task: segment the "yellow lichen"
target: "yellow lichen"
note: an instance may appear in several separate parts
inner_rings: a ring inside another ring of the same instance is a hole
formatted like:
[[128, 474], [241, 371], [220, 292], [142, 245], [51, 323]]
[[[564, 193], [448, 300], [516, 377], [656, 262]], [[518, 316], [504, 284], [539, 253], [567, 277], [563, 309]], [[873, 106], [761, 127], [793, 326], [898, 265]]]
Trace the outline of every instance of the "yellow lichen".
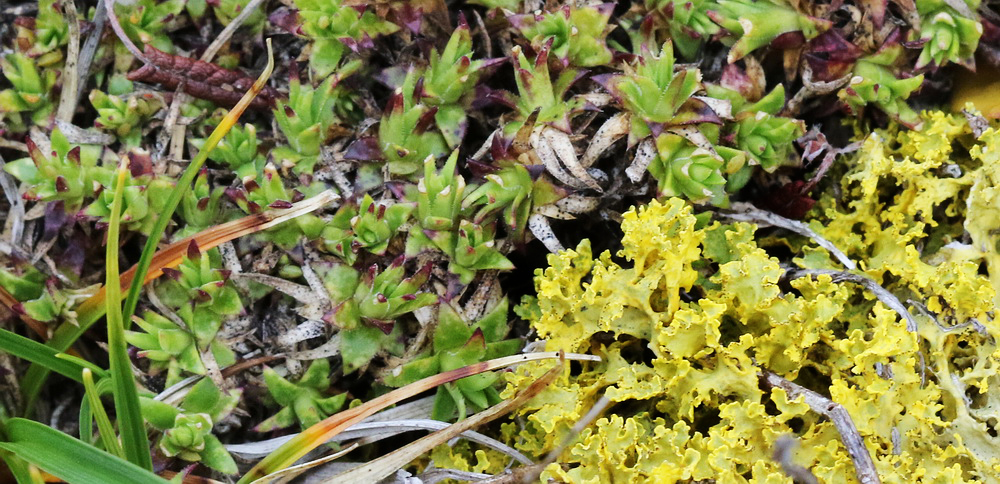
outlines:
[[[753, 225], [712, 223], [703, 227], [682, 200], [657, 201], [624, 214], [621, 264], [608, 251], [594, 258], [588, 242], [550, 257], [550, 268], [536, 272], [536, 297], [527, 298], [517, 310], [546, 342], [546, 349], [598, 354], [603, 360], [568, 368], [560, 380], [519, 410], [518, 424], [505, 424], [503, 435], [520, 450], [539, 457], [572, 436], [572, 442], [541, 478], [572, 482], [670, 482], [713, 479], [720, 483], [791, 482], [771, 456], [777, 439], [790, 433], [800, 441], [791, 459], [825, 482], [854, 482], [854, 465], [834, 424], [778, 389], [767, 389], [758, 376], [768, 370], [840, 403], [850, 415], [884, 482], [1000, 482], [1000, 438], [995, 437], [1000, 423], [999, 332], [992, 318], [1000, 275], [1000, 132], [989, 130], [976, 139], [962, 116], [928, 113], [919, 132], [884, 130], [866, 138], [839, 182], [839, 199], [827, 194], [812, 213], [809, 226], [859, 264], [854, 274], [874, 280], [905, 304], [919, 325], [911, 332], [900, 314], [861, 283], [836, 282], [830, 275], [790, 278], [794, 269], [844, 270], [824, 251], [805, 239], [787, 243], [797, 253], [791, 268], [768, 254]], [[571, 430], [602, 394], [613, 402], [609, 410], [575, 438]], [[508, 375], [508, 395], [539, 377], [546, 367], [526, 365]]]

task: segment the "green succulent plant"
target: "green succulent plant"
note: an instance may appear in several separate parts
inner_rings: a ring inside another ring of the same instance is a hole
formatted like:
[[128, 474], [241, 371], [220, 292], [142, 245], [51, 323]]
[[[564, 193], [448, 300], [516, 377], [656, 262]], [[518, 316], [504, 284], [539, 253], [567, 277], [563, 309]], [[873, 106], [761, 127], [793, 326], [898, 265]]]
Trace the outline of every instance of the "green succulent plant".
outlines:
[[462, 201], [466, 185], [464, 177], [457, 172], [458, 151], [456, 149], [450, 156], [442, 168], [438, 170], [435, 161], [430, 158], [425, 159], [423, 165], [424, 171], [423, 176], [415, 186], [408, 187], [407, 200], [416, 203], [416, 213], [417, 223], [421, 228], [429, 230], [450, 230], [457, 224], [462, 207]]
[[[226, 166], [235, 172], [238, 177], [242, 178], [253, 175], [263, 169], [266, 159], [259, 151], [259, 144], [256, 127], [250, 122], [241, 127], [236, 124], [217, 146], [209, 155], [209, 159]], [[200, 138], [193, 143], [200, 149], [205, 140]]]
[[441, 251], [449, 258], [449, 272], [458, 275], [463, 285], [471, 282], [477, 270], [492, 269], [508, 270], [513, 268], [513, 264], [495, 248], [495, 223], [472, 223], [461, 216], [466, 185], [463, 177], [457, 173], [458, 152], [454, 151], [440, 171], [432, 159], [425, 160], [423, 177], [408, 195], [408, 199], [415, 201], [417, 206], [417, 223], [411, 229], [406, 245], [406, 254], [411, 257], [427, 250]]
[[550, 54], [564, 65], [571, 65], [579, 67], [592, 67], [608, 64], [612, 59], [612, 54], [605, 42], [605, 38], [609, 31], [608, 24], [614, 4], [607, 3], [594, 6], [577, 6], [565, 5], [556, 10], [542, 14], [532, 13], [510, 16], [510, 21], [531, 43], [534, 50], [539, 50], [550, 44]]
[[181, 200], [179, 210], [185, 222], [186, 226], [177, 233], [176, 237], [184, 237], [216, 224], [221, 218], [222, 209], [221, 200], [226, 190], [222, 187], [211, 188], [208, 177], [207, 172], [204, 168], [196, 178], [191, 189]]
[[5, 78], [12, 84], [11, 88], [0, 91], [0, 119], [4, 119], [13, 130], [17, 132], [23, 131], [25, 127], [21, 113], [29, 114], [33, 124], [44, 124], [51, 114], [53, 107], [49, 97], [57, 79], [57, 71], [46, 69], [39, 71], [35, 60], [21, 53], [12, 53], [0, 59], [0, 68]]
[[80, 209], [84, 202], [95, 195], [95, 187], [110, 185], [112, 176], [110, 170], [98, 164], [102, 147], [92, 145], [71, 145], [59, 128], [52, 131], [51, 142], [53, 154], [45, 155], [30, 138], [26, 139], [30, 157], [16, 160], [7, 164], [4, 169], [28, 187], [23, 196], [27, 199], [43, 201], [63, 201], [67, 212], [74, 213]]
[[707, 86], [707, 93], [714, 98], [730, 100], [734, 121], [726, 124], [726, 136], [732, 146], [747, 153], [749, 165], [759, 165], [766, 171], [771, 172], [789, 160], [794, 154], [793, 142], [805, 133], [803, 123], [799, 120], [777, 116], [784, 105], [785, 99], [784, 87], [779, 84], [769, 93], [755, 102], [750, 103], [738, 92], [719, 86]]
[[28, 264], [24, 265], [13, 270], [0, 269], [0, 286], [9, 292], [18, 302], [12, 309], [41, 322], [68, 321], [72, 323], [78, 319], [75, 310], [79, 303], [93, 295], [97, 290], [98, 286], [90, 286], [76, 289], [61, 287], [54, 279], [50, 280], [47, 276]]
[[280, 146], [273, 151], [274, 160], [279, 160], [283, 165], [287, 163], [294, 165], [297, 173], [310, 173], [319, 158], [320, 148], [327, 138], [331, 127], [339, 121], [334, 110], [338, 94], [336, 76], [329, 76], [317, 87], [302, 83], [299, 79], [293, 78], [290, 83], [288, 101], [279, 100], [274, 111], [275, 120], [288, 142], [288, 146]]
[[340, 68], [346, 49], [369, 43], [373, 38], [394, 33], [398, 30], [398, 26], [381, 18], [372, 11], [365, 9], [360, 11], [351, 5], [345, 5], [339, 0], [296, 0], [295, 3], [299, 10], [302, 33], [313, 41], [309, 58], [310, 67], [318, 78], [324, 78]]
[[218, 267], [221, 263], [217, 250], [202, 252], [191, 246], [188, 255], [177, 268], [164, 271], [169, 278], [156, 289], [163, 303], [175, 310], [178, 317], [184, 323], [183, 327], [172, 321], [154, 313], [146, 313], [145, 319], [135, 321], [146, 332], [127, 332], [126, 339], [141, 350], [140, 355], [150, 359], [152, 367], [160, 370], [167, 369], [167, 382], [174, 382], [183, 377], [183, 373], [204, 374], [205, 370], [201, 354], [209, 350], [220, 366], [227, 366], [235, 363], [235, 353], [216, 337], [224, 320], [242, 313], [243, 306], [238, 293]]
[[472, 60], [473, 54], [472, 41], [469, 27], [462, 18], [443, 51], [432, 50], [427, 68], [423, 73], [422, 92], [416, 93], [426, 104], [436, 108], [435, 122], [450, 149], [457, 148], [465, 134], [467, 126], [466, 112], [469, 108], [475, 88], [485, 68], [494, 62], [489, 60]]
[[431, 265], [427, 264], [412, 276], [405, 278], [404, 257], [400, 256], [381, 272], [376, 265], [370, 266], [362, 275], [349, 266], [338, 264], [325, 270], [324, 283], [336, 305], [331, 316], [332, 322], [341, 328], [341, 350], [345, 373], [350, 373], [367, 364], [381, 351], [398, 354], [403, 350], [399, 341], [400, 326], [395, 324], [396, 319], [417, 309], [434, 303], [438, 299], [434, 294], [419, 291], [430, 275]]
[[[123, 205], [121, 216], [122, 226], [132, 231], [149, 234], [157, 218], [164, 208], [169, 195], [175, 188], [175, 182], [167, 177], [144, 174], [136, 177], [129, 175], [125, 178]], [[105, 185], [93, 202], [86, 207], [83, 213], [88, 216], [95, 217], [103, 223], [108, 223], [111, 217], [111, 209], [114, 196], [115, 185]]]
[[703, 105], [691, 97], [703, 88], [701, 81], [701, 74], [697, 69], [689, 68], [675, 73], [675, 61], [672, 45], [668, 42], [663, 45], [658, 53], [643, 49], [643, 55], [639, 57], [635, 67], [626, 64], [624, 74], [610, 77], [606, 83], [610, 92], [619, 99], [623, 106], [631, 115], [630, 140], [635, 141], [659, 133], [672, 126], [696, 123], [705, 120], [697, 108]]
[[408, 219], [414, 208], [413, 204], [407, 203], [384, 204], [375, 202], [367, 193], [359, 205], [348, 203], [343, 205], [325, 227], [321, 236], [327, 249], [349, 264], [356, 262], [358, 250], [363, 249], [375, 255], [384, 255], [392, 238]]
[[793, 6], [784, 0], [716, 0], [719, 9], [708, 12], [709, 17], [738, 39], [730, 48], [727, 60], [731, 63], [737, 61], [756, 49], [769, 45], [781, 35], [799, 33], [803, 42], [814, 38], [831, 27], [829, 21], [808, 16], [801, 13]]
[[532, 213], [533, 208], [550, 204], [565, 196], [549, 181], [543, 177], [534, 178], [522, 164], [510, 163], [494, 172], [484, 176], [484, 182], [466, 194], [462, 202], [463, 211], [474, 207], [475, 211], [471, 220], [476, 224], [486, 223], [489, 218], [499, 214], [513, 240], [523, 241], [528, 218]]
[[378, 132], [378, 142], [383, 154], [389, 173], [393, 175], [410, 176], [419, 171], [422, 162], [429, 157], [437, 157], [447, 153], [448, 147], [444, 136], [434, 128], [435, 118], [440, 109], [420, 102], [415, 92], [419, 71], [411, 69], [407, 75], [403, 85], [397, 89], [390, 100], [381, 120]]
[[[647, 13], [643, 20], [650, 23], [648, 38], [650, 44], [661, 45], [669, 38], [684, 59], [694, 59], [700, 49], [708, 38], [719, 33], [721, 28], [709, 18], [708, 12], [719, 8], [715, 0], [645, 0], [644, 6]], [[641, 35], [646, 33], [637, 24], [626, 30]], [[644, 42], [634, 42], [635, 51]]]
[[973, 57], [983, 32], [983, 28], [976, 12], [980, 4], [980, 0], [962, 0], [966, 7], [964, 11], [975, 15], [971, 18], [957, 10], [945, 0], [916, 0], [916, 7], [921, 20], [918, 39], [925, 42], [915, 67], [919, 69], [932, 63], [939, 67], [951, 62], [956, 62], [969, 66], [975, 65]]
[[906, 102], [911, 93], [921, 86], [924, 78], [923, 74], [906, 78], [897, 78], [895, 66], [903, 54], [903, 47], [899, 42], [887, 43], [879, 51], [871, 55], [863, 57], [857, 61], [853, 70], [853, 76], [847, 86], [837, 93], [839, 97], [852, 112], [859, 113], [864, 106], [872, 103], [891, 117], [908, 126], [916, 126], [919, 122], [919, 116]]
[[[138, 356], [148, 360], [153, 373], [165, 371], [166, 386], [171, 386], [189, 375], [204, 375], [208, 372], [201, 355], [202, 351], [197, 344], [197, 338], [187, 329], [181, 327], [176, 323], [156, 313], [146, 311], [142, 318], [134, 317], [134, 322], [143, 331], [126, 331], [126, 341], [139, 349]], [[227, 366], [235, 363], [236, 359], [235, 354], [222, 342], [212, 340], [207, 348], [220, 366]]]
[[[434, 332], [432, 347], [410, 362], [398, 367], [390, 374], [384, 376], [384, 381], [388, 386], [399, 387], [433, 375], [491, 359], [515, 354], [520, 348], [522, 343], [519, 339], [504, 339], [510, 329], [507, 324], [508, 306], [507, 298], [503, 298], [499, 304], [477, 322], [469, 324], [450, 304], [442, 303], [439, 308], [437, 325]], [[487, 373], [461, 379], [438, 387], [431, 418], [447, 421], [456, 417], [463, 420], [468, 414], [470, 406], [475, 412], [502, 401], [495, 387], [499, 375], [493, 373]]]
[[723, 173], [734, 173], [744, 167], [745, 155], [741, 151], [720, 146], [715, 147], [718, 154], [714, 154], [702, 148], [697, 147], [681, 136], [670, 134], [661, 134], [656, 139], [657, 156], [649, 166], [648, 171], [658, 181], [659, 191], [662, 196], [678, 197], [682, 196], [696, 203], [710, 203], [714, 205], [725, 205], [727, 201], [726, 189], [727, 181]]
[[[222, 25], [227, 26], [238, 16], [251, 0], [209, 0], [207, 3], [211, 5], [216, 17]], [[258, 8], [243, 21], [241, 28], [245, 29], [255, 34], [261, 32], [263, 29], [266, 17], [263, 9]]]
[[234, 474], [238, 471], [235, 461], [212, 431], [215, 425], [230, 414], [239, 402], [242, 391], [234, 389], [223, 392], [214, 385], [210, 379], [203, 379], [193, 386], [177, 408], [163, 402], [141, 396], [140, 401], [143, 416], [151, 425], [162, 433], [155, 447], [167, 457], [175, 457], [188, 462], [199, 462], [210, 468], [225, 474]]
[[150, 94], [135, 94], [124, 97], [109, 95], [97, 89], [90, 92], [89, 98], [91, 103], [97, 111], [98, 119], [94, 122], [95, 126], [114, 135], [127, 146], [138, 146], [142, 136], [142, 128], [150, 117], [163, 107], [162, 103], [159, 98]]
[[[316, 195], [325, 188], [322, 183], [304, 184], [293, 190], [288, 190], [276, 167], [268, 162], [262, 170], [251, 176], [243, 177], [243, 190], [231, 190], [227, 192], [239, 208], [248, 214], [260, 213], [266, 208], [288, 208], [295, 201], [306, 196]], [[288, 223], [273, 228], [261, 233], [262, 236], [282, 247], [290, 247], [296, 244], [303, 235], [312, 240], [319, 236], [325, 224], [319, 217], [309, 214], [297, 217]]]
[[118, 2], [115, 6], [115, 10], [123, 30], [132, 41], [143, 44], [148, 44], [164, 52], [173, 52], [173, 42], [165, 32], [177, 16], [184, 8], [185, 0], [137, 0], [128, 6]]
[[292, 383], [270, 368], [265, 369], [263, 377], [270, 394], [281, 408], [279, 412], [263, 421], [254, 429], [258, 432], [268, 432], [289, 427], [297, 422], [302, 430], [309, 428], [330, 415], [340, 410], [346, 400], [347, 392], [331, 396], [326, 394], [330, 386], [330, 365], [328, 359], [322, 358], [313, 361], [297, 382]]
[[38, 12], [36, 17], [25, 22], [15, 21], [14, 26], [17, 33], [17, 43], [25, 54], [34, 59], [39, 66], [47, 66], [55, 64], [63, 59], [63, 54], [60, 48], [69, 41], [69, 28], [66, 18], [58, 8], [55, 0], [39, 0], [38, 5]]
[[503, 124], [504, 135], [510, 136], [519, 131], [532, 116], [536, 114], [535, 122], [549, 125], [566, 132], [570, 131], [570, 118], [584, 108], [584, 102], [577, 98], [565, 99], [568, 90], [578, 79], [580, 72], [571, 68], [562, 69], [554, 81], [551, 77], [548, 62], [551, 44], [547, 43], [538, 52], [533, 62], [528, 60], [519, 46], [515, 46], [512, 50], [515, 70], [515, 80], [519, 93], [513, 101], [516, 112], [514, 119]]

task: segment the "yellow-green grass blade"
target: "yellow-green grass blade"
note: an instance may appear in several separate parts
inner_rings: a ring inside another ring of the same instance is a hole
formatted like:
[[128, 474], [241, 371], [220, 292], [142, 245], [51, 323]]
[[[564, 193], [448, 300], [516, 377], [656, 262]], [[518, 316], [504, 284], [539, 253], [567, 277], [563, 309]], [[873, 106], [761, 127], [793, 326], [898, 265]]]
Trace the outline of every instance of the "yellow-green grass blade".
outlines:
[[[120, 430], [124, 455], [128, 461], [143, 468], [151, 470], [152, 466], [149, 443], [141, 413], [138, 395], [127, 350], [121, 305], [121, 292], [118, 258], [121, 215], [128, 164], [128, 157], [123, 157], [117, 172], [107, 236], [106, 255], [106, 310], [109, 362], [117, 421]], [[98, 406], [93, 409], [95, 412], [103, 408]]]

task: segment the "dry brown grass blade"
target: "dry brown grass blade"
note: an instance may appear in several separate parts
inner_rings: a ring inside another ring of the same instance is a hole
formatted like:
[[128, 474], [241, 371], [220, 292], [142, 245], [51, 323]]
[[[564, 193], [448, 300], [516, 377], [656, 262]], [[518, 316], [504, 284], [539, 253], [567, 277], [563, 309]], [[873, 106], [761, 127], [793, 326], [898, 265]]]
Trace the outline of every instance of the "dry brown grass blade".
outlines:
[[348, 428], [386, 407], [417, 395], [440, 385], [485, 372], [527, 362], [558, 358], [574, 360], [599, 361], [599, 357], [591, 355], [567, 354], [560, 352], [545, 352], [521, 354], [485, 361], [428, 377], [370, 400], [364, 404], [335, 414], [300, 433], [263, 459], [241, 478], [240, 483], [250, 483], [268, 474], [287, 467], [312, 450]]
[[[326, 191], [320, 194], [292, 205], [292, 207], [284, 209], [276, 209], [248, 216], [210, 228], [191, 236], [170, 244], [157, 252], [153, 257], [143, 285], [163, 274], [163, 269], [178, 266], [186, 254], [189, 246], [194, 243], [202, 250], [208, 250], [228, 241], [253, 233], [262, 231], [288, 220], [313, 211], [339, 198], [333, 191]], [[104, 306], [105, 288], [101, 288], [95, 295], [85, 301], [78, 309], [78, 319], [84, 320], [84, 315], [90, 316], [94, 312], [102, 311]], [[134, 266], [120, 275], [121, 285], [124, 291], [130, 287], [136, 267]]]
[[333, 477], [325, 482], [343, 484], [362, 484], [377, 482], [440, 445], [468, 430], [487, 423], [519, 407], [538, 394], [560, 374], [565, 362], [565, 355], [561, 354], [559, 363], [530, 385], [511, 399], [507, 400], [443, 429], [369, 462]]

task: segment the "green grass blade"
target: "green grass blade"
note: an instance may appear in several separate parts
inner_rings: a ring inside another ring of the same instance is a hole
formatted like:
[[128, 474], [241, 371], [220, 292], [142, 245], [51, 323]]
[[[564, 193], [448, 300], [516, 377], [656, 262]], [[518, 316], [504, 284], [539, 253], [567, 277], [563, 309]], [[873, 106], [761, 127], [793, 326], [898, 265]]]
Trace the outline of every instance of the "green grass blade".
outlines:
[[5, 427], [8, 441], [0, 443], [0, 449], [8, 451], [20, 458], [69, 483], [78, 484], [161, 484], [168, 482], [150, 471], [86, 444], [70, 436], [35, 421], [17, 418], [12, 418], [6, 422]]
[[267, 65], [252, 87], [227, 114], [211, 134], [197, 154], [184, 171], [175, 189], [171, 192], [170, 196], [152, 229], [137, 264], [137, 269], [125, 301], [123, 316], [130, 321], [138, 302], [142, 287], [142, 283], [149, 268], [153, 256], [170, 220], [181, 199], [190, 186], [211, 152], [232, 128], [257, 94], [263, 88], [273, 69], [274, 64], [270, 38], [267, 39], [268, 59]]
[[107, 237], [106, 256], [106, 273], [108, 350], [116, 415], [120, 431], [125, 456], [128, 461], [146, 469], [152, 469], [152, 461], [131, 365], [128, 355], [121, 309], [121, 292], [118, 262], [119, 231], [124, 192], [125, 178], [128, 168], [128, 158], [123, 158], [119, 166], [117, 173]]
[[85, 367], [76, 362], [60, 358], [57, 350], [28, 338], [6, 330], [0, 329], [0, 350], [22, 359], [27, 360], [44, 368], [55, 372], [82, 383], [81, 372]]
[[[121, 446], [114, 429], [101, 401], [99, 392], [94, 382], [92, 372], [88, 369], [83, 370], [83, 382], [85, 387], [86, 397], [90, 407], [93, 418], [96, 420], [101, 440], [106, 451], [120, 458], [125, 458], [124, 451]], [[84, 429], [81, 425], [81, 436]]]
[[[41, 475], [37, 467], [33, 467], [26, 461], [11, 452], [0, 449], [0, 458], [6, 465], [10, 473], [18, 484], [43, 484], [44, 480]], [[8, 420], [8, 410], [0, 404], [0, 442], [8, 439], [6, 427], [6, 423]]]

